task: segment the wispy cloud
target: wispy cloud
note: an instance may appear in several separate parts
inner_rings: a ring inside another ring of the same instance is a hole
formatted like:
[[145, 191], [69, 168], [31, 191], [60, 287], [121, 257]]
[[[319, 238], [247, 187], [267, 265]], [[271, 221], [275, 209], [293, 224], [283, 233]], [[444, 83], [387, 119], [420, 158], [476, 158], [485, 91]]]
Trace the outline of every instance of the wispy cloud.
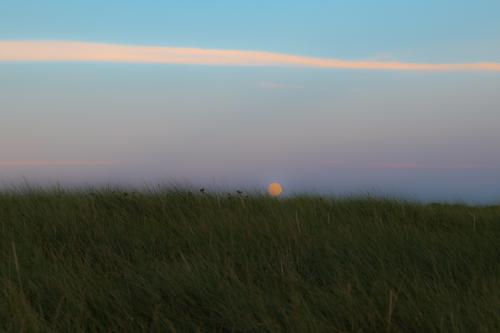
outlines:
[[462, 163], [440, 164], [426, 164], [410, 162], [391, 162], [371, 163], [367, 163], [336, 161], [326, 161], [323, 165], [331, 167], [354, 168], [369, 169], [392, 170], [422, 170], [437, 171], [441, 170], [446, 171], [460, 170], [467, 171], [494, 170], [498, 168], [499, 165], [483, 163]]
[[496, 168], [496, 166], [492, 164], [480, 163], [460, 163], [462, 164], [457, 164], [452, 166], [453, 169], [458, 170], [491, 170]]
[[363, 61], [313, 57], [257, 51], [207, 49], [191, 48], [106, 44], [68, 41], [0, 41], [0, 62], [97, 62], [183, 64], [216, 65], [255, 66], [282, 66], [345, 69], [416, 71], [500, 71], [500, 63], [494, 62], [460, 63], [435, 64], [429, 63], [416, 63], [393, 61]]
[[287, 90], [294, 89], [292, 90], [298, 89], [302, 89], [303, 87], [304, 86], [294, 84], [290, 84], [277, 82], [261, 82], [260, 85], [261, 88], [267, 90], [273, 90], [271, 91], [278, 90]]
[[417, 164], [418, 163], [378, 163], [380, 164], [376, 164], [372, 165], [373, 168], [388, 169], [422, 169], [426, 168], [426, 166]]
[[482, 163], [463, 163], [440, 165], [425, 164], [413, 163], [379, 163], [377, 164], [372, 164], [370, 168], [381, 169], [396, 169], [417, 170], [415, 169], [424, 170], [472, 170], [470, 171], [479, 170], [484, 170], [495, 169], [494, 165]]
[[0, 160], [0, 167], [30, 167], [65, 166], [107, 166], [115, 164], [115, 161], [99, 160], [4, 160]]

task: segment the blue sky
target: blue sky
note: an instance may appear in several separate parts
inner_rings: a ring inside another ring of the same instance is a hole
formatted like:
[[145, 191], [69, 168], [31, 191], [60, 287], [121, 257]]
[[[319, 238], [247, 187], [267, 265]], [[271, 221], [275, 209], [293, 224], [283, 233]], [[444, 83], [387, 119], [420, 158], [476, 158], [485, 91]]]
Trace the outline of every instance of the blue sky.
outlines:
[[[80, 184], [174, 181], [232, 187], [261, 188], [271, 181], [280, 181], [287, 191], [314, 191], [324, 193], [380, 192], [432, 200], [465, 200], [473, 202], [491, 202], [500, 199], [500, 136], [496, 128], [500, 121], [500, 72], [418, 72], [342, 70], [314, 68], [261, 67], [147, 64], [0, 62], [0, 182], [13, 183], [24, 177], [34, 182]], [[0, 2], [0, 41], [41, 40], [81, 41], [119, 44], [265, 51], [335, 59], [445, 63], [500, 62], [500, 2], [496, 1], [252, 1], [171, 2], [167, 1], [4, 1]], [[73, 165], [56, 161], [112, 161], [111, 165], [104, 163]]]
[[401, 57], [424, 61], [453, 61], [496, 59], [500, 58], [500, 48], [498, 41], [500, 26], [498, 18], [500, 3], [494, 0], [470, 1], [466, 0], [380, 1], [232, 1], [96, 1], [35, 1], [3, 0], [0, 4], [0, 39], [55, 39], [182, 46], [192, 46], [210, 48], [254, 49], [321, 56], [346, 57], [350, 58]]

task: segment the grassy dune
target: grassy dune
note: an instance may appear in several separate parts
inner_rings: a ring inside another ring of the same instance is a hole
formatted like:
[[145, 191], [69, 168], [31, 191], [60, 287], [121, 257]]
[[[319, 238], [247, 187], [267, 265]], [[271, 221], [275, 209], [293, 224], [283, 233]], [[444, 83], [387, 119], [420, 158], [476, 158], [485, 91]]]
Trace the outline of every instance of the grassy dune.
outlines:
[[221, 196], [178, 191], [136, 192], [127, 193], [109, 190], [72, 192], [55, 190], [0, 193], [0, 331], [133, 332], [432, 332], [500, 332], [500, 207], [471, 207], [456, 205], [424, 205], [386, 200], [366, 199], [326, 199], [307, 197], [276, 200], [261, 196]]

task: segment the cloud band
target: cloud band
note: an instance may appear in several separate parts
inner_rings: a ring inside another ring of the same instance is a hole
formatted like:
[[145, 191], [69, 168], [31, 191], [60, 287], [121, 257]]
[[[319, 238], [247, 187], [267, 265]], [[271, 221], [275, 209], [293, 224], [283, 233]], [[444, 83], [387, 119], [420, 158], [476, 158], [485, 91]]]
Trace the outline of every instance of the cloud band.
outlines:
[[4, 160], [0, 160], [0, 167], [42, 167], [65, 166], [109, 166], [115, 164], [113, 161], [101, 160]]
[[255, 51], [228, 50], [189, 48], [108, 44], [67, 41], [0, 41], [0, 62], [94, 62], [127, 63], [185, 64], [210, 65], [251, 66], [280, 66], [343, 69], [374, 70], [415, 71], [500, 71], [500, 63], [492, 62], [462, 63], [446, 64], [412, 63], [393, 61], [358, 61], [311, 57], [278, 53]]

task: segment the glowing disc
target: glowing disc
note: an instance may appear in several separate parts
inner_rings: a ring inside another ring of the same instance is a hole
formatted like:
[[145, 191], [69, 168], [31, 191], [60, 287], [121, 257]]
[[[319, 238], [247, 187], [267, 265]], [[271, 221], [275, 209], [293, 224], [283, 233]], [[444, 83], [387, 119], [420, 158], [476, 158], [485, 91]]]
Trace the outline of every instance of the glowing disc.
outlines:
[[267, 191], [268, 189], [268, 194], [274, 197], [275, 197], [279, 196], [282, 192], [282, 186], [278, 183], [274, 182], [269, 185]]

